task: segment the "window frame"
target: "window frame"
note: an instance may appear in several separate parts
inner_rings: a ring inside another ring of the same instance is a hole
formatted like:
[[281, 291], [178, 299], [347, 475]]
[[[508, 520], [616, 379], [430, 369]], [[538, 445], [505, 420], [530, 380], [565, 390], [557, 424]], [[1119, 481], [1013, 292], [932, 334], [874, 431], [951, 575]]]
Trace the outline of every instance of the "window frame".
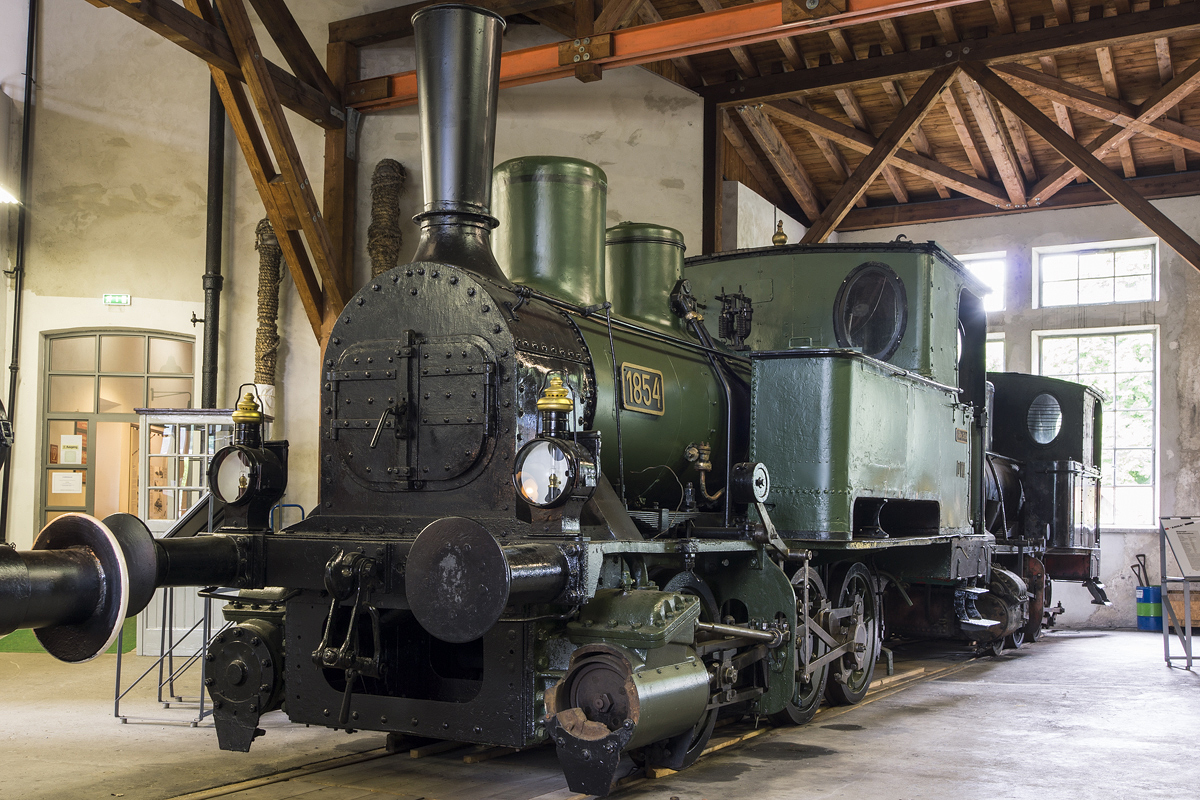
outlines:
[[1002, 354], [1002, 366], [1000, 372], [1008, 371], [1007, 339], [1004, 331], [989, 331], [986, 336], [985, 341], [985, 362], [986, 360], [986, 345], [995, 342], [999, 342], [1003, 345]]
[[[1152, 333], [1154, 337], [1153, 371], [1153, 384], [1152, 461], [1154, 476], [1151, 485], [1153, 504], [1153, 513], [1150, 521], [1142, 525], [1121, 525], [1099, 523], [1110, 530], [1129, 530], [1134, 531], [1157, 530], [1156, 522], [1161, 512], [1162, 464], [1161, 431], [1161, 373], [1162, 345], [1161, 326], [1155, 323], [1147, 324], [1051, 329], [1036, 329], [1031, 332], [1031, 365], [1033, 374], [1043, 375], [1041, 341], [1050, 338], [1098, 336], [1115, 336], [1138, 333]], [[1106, 398], [1104, 410], [1117, 410], [1110, 405], [1116, 398]], [[1104, 478], [1102, 473], [1101, 490], [1103, 493]], [[1114, 451], [1116, 431], [1113, 430]], [[1099, 463], [1103, 471], [1103, 457]]]
[[[196, 382], [199, 376], [196, 367], [196, 337], [188, 334], [137, 328], [85, 328], [41, 331], [42, 354], [39, 379], [38, 426], [39, 436], [37, 464], [39, 469], [35, 524], [38, 529], [45, 525], [49, 514], [78, 513], [95, 513], [95, 458], [92, 454], [98, 440], [99, 424], [103, 422], [139, 423], [141, 417], [135, 412], [99, 412], [101, 377], [140, 377], [142, 381], [142, 403], [148, 402], [149, 382], [152, 378], [190, 378], [192, 382], [192, 403], [197, 399]], [[81, 422], [87, 422], [86, 465], [50, 464], [51, 424], [55, 422]], [[124, 372], [102, 372], [101, 367], [102, 340], [103, 336], [130, 336], [143, 338], [143, 369], [142, 373]], [[51, 411], [51, 379], [56, 376], [92, 377], [92, 410], [88, 412]], [[193, 361], [186, 365], [189, 371], [181, 373], [159, 373], [150, 371], [150, 349], [152, 338], [184, 342], [193, 346]], [[90, 371], [52, 369], [52, 341], [72, 338], [93, 338], [95, 361]], [[71, 507], [50, 503], [51, 473], [55, 471], [82, 471], [84, 475], [84, 501], [82, 506]]]
[[[1138, 238], [1061, 245], [1031, 247], [1031, 272], [1032, 278], [1031, 309], [1062, 309], [1100, 307], [1123, 304], [1156, 302], [1160, 297], [1160, 277], [1161, 247], [1159, 237], [1140, 237]], [[1141, 248], [1149, 246], [1152, 252], [1151, 274], [1151, 297], [1142, 299], [1130, 300], [1115, 300], [1098, 303], [1079, 303], [1047, 306], [1043, 303], [1042, 294], [1041, 262], [1043, 256], [1067, 253], [1081, 253], [1103, 251], [1112, 251]]]

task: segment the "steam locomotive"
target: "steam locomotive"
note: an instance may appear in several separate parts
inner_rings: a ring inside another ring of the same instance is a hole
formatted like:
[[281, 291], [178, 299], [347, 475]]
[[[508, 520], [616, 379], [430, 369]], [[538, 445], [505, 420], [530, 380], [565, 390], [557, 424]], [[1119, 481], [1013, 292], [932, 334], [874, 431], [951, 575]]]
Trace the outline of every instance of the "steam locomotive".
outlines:
[[234, 443], [213, 457], [208, 482], [224, 512], [217, 534], [156, 541], [136, 517], [66, 514], [46, 525], [29, 553], [0, 548], [0, 633], [28, 626], [58, 658], [82, 662], [105, 650], [125, 617], [145, 608], [157, 586], [225, 586], [245, 590], [205, 657], [220, 748], [248, 751], [263, 713], [282, 707], [295, 722], [518, 747], [553, 741], [571, 789], [601, 795], [611, 791], [624, 753], [652, 766], [683, 768], [699, 756], [721, 714], [752, 714], [785, 725], [807, 722], [822, 702], [855, 703], [867, 692], [885, 633], [954, 638], [997, 650], [1037, 636], [1048, 615], [1050, 579], [1081, 580], [1103, 601], [1098, 559], [1100, 395], [1085, 386], [1035, 376], [984, 373], [983, 286], [934, 244], [785, 246], [684, 259], [682, 235], [661, 225], [626, 223], [604, 230], [607, 178], [597, 166], [564, 158], [521, 158], [492, 168], [502, 17], [471, 6], [437, 5], [415, 13], [425, 203], [417, 256], [359, 290], [337, 321], [322, 357], [319, 505], [304, 522], [273, 532], [269, 515], [287, 487], [287, 442], [263, 441], [261, 413], [251, 395], [236, 410]]

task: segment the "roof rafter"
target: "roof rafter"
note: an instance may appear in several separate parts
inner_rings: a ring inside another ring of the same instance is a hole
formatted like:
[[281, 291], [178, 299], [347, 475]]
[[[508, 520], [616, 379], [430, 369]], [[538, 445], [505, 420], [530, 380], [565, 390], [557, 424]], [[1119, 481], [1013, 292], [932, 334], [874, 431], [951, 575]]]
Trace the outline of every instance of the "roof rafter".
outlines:
[[[1195, 71], [1197, 67], [1196, 62], [1181, 72], [1147, 100], [1154, 101], [1157, 113], [1152, 116], [1145, 115], [1142, 110], [1145, 106], [1138, 107], [1094, 93], [1058, 78], [1053, 78], [1021, 65], [997, 65], [994, 71], [1020, 83], [1024, 90], [1050, 98], [1095, 117], [1106, 120], [1116, 126], [1132, 129], [1130, 135], [1141, 134], [1200, 153], [1200, 129], [1163, 118], [1169, 109], [1200, 87], [1200, 76]], [[1180, 75], [1190, 76], [1181, 81]]]
[[824, 200], [790, 147], [771, 121], [760, 107], [738, 107], [737, 111], [788, 189], [809, 219], [814, 220], [819, 217]]
[[1200, 245], [1177, 225], [1130, 187], [1085, 148], [1066, 134], [1030, 102], [985, 65], [965, 61], [961, 66], [976, 82], [999, 102], [1009, 108], [1023, 121], [1116, 201], [1196, 268], [1200, 270]]
[[987, 97], [974, 81], [966, 74], [958, 73], [958, 83], [971, 109], [978, 127], [1007, 192], [1011, 203], [1018, 206], [1026, 203], [1025, 187], [1018, 171], [1015, 157], [1008, 140]]
[[772, 203], [778, 206], [783, 205], [783, 198], [769, 174], [733, 120], [728, 110], [722, 108], [720, 112], [722, 131], [724, 136], [730, 143], [756, 180], [760, 183], [763, 192]]
[[[941, 181], [948, 186], [969, 196], [995, 206], [1002, 206], [1007, 203], [1007, 198], [1000, 189], [985, 180], [960, 172], [937, 161], [900, 149], [893, 154], [892, 163], [899, 168], [932, 182]], [[820, 115], [795, 101], [783, 100], [764, 104], [763, 108], [768, 115], [799, 128], [819, 133], [837, 143], [862, 153], [870, 153], [877, 143], [877, 139], [852, 127]]]
[[904, 107], [882, 135], [873, 149], [859, 164], [854, 173], [843, 185], [803, 237], [802, 242], [807, 243], [823, 242], [833, 230], [901, 146], [914, 129], [929, 111], [940, 94], [958, 72], [958, 65], [949, 65], [939, 69], [928, 77], [910, 103]]

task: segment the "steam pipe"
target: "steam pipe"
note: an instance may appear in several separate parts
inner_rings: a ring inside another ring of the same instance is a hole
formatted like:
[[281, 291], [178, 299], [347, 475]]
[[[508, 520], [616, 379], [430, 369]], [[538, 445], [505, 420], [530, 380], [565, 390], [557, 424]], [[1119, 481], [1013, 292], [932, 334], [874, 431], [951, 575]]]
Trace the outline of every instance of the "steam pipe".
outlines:
[[421, 227], [421, 236], [413, 260], [453, 264], [507, 284], [490, 247], [490, 232], [499, 223], [490, 213], [501, 46], [504, 18], [488, 10], [458, 3], [424, 7], [412, 16], [416, 45], [419, 123], [422, 149], [422, 175], [424, 210], [413, 218]]
[[220, 304], [220, 295], [223, 283], [221, 257], [223, 237], [225, 144], [225, 113], [223, 104], [215, 83], [211, 81], [210, 88], [206, 248], [205, 273], [203, 277], [204, 297], [204, 332], [202, 356], [201, 408], [216, 408]]

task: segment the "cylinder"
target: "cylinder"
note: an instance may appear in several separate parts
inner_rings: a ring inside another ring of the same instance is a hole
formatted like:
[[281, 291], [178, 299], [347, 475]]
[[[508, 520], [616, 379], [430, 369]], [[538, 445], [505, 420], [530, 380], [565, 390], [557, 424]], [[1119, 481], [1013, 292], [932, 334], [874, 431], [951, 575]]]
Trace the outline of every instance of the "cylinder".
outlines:
[[606, 299], [605, 276], [605, 240], [607, 176], [600, 167], [582, 160], [549, 156], [532, 156], [512, 159], [496, 167], [494, 174], [495, 209], [500, 224], [493, 236], [493, 250], [500, 268], [513, 282], [586, 306], [603, 303]]
[[606, 231], [607, 293], [616, 313], [654, 329], [679, 336], [687, 334], [684, 321], [671, 312], [669, 301], [670, 293], [682, 276], [685, 243], [681, 233], [669, 227], [646, 223], [623, 222]]
[[[644, 659], [637, 650], [610, 644], [593, 644], [579, 649], [573, 656], [567, 674], [548, 696], [548, 709], [556, 713], [572, 708], [580, 708], [589, 721], [602, 723], [612, 732], [627, 724], [632, 724], [634, 732], [625, 749], [633, 749], [674, 736], [690, 729], [703, 717], [709, 698], [710, 677], [706, 668], [690, 649], [678, 648], [678, 659], [664, 658], [668, 652], [648, 651]], [[655, 659], [654, 663], [647, 663], [647, 658]]]
[[423, 231], [413, 260], [453, 264], [495, 278], [503, 278], [490, 249], [489, 233], [497, 221], [489, 213], [494, 146], [503, 18], [493, 12], [467, 5], [449, 4], [424, 7], [413, 15], [417, 65], [418, 102], [422, 148], [423, 212], [415, 217]]

